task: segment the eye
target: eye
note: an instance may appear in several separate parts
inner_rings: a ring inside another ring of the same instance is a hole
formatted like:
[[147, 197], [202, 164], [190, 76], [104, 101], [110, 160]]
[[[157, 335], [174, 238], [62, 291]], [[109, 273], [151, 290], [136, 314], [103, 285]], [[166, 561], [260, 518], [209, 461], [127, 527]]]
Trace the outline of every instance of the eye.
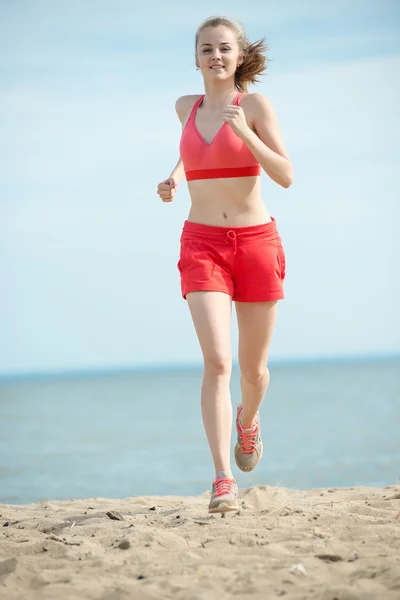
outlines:
[[203, 53], [209, 52], [211, 50], [209, 49], [205, 49], [204, 48]]

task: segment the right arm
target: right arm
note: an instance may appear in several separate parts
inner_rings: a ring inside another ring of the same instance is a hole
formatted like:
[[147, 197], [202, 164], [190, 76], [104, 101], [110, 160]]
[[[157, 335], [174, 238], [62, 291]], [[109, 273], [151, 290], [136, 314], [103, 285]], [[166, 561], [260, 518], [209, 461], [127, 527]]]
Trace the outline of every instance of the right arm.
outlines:
[[183, 162], [181, 158], [180, 157], [175, 167], [171, 173], [169, 177], [169, 179], [173, 179], [176, 186], [183, 178], [185, 173], [184, 172], [184, 167]]
[[[192, 96], [182, 96], [177, 99], [175, 105], [175, 109], [178, 117], [181, 123], [183, 129], [186, 123], [188, 116], [188, 110], [190, 102], [189, 102]], [[173, 178], [176, 184], [179, 183], [184, 176], [184, 168], [182, 159], [180, 157], [177, 164], [171, 174], [169, 178]]]
[[[168, 179], [162, 182], [158, 186], [157, 193], [164, 202], [171, 202], [176, 192], [176, 188], [178, 184], [184, 177], [184, 164], [180, 156], [179, 159]], [[178, 98], [175, 104], [175, 109], [183, 129], [189, 116], [194, 103], [200, 96], [198, 95], [189, 95], [185, 96]]]

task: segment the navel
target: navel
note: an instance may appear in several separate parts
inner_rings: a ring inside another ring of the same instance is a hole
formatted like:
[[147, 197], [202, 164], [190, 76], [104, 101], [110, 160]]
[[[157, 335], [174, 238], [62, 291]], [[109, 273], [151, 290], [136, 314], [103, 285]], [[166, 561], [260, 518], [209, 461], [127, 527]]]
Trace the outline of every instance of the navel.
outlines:
[[224, 211], [223, 213], [223, 216], [226, 220], [227, 216], [227, 215]]

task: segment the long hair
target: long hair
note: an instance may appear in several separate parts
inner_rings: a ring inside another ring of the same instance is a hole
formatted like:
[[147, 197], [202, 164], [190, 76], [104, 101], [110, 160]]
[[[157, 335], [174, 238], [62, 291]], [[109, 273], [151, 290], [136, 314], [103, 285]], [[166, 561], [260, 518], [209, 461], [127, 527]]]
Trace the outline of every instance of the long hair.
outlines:
[[196, 32], [195, 43], [195, 51], [197, 55], [197, 47], [200, 34], [205, 28], [209, 27], [226, 26], [233, 30], [236, 35], [239, 51], [243, 61], [242, 64], [237, 67], [235, 75], [235, 88], [241, 92], [247, 92], [249, 85], [259, 83], [259, 76], [266, 71], [268, 60], [265, 54], [269, 48], [264, 38], [253, 43], [248, 40], [246, 36], [246, 32], [243, 26], [240, 22], [234, 21], [222, 16], [210, 17], [203, 21]]

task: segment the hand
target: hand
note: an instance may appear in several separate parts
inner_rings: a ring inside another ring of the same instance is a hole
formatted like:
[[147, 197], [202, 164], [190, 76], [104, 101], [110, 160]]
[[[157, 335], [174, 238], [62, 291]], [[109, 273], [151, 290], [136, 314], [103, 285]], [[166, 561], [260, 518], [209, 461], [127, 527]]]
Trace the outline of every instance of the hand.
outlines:
[[177, 185], [174, 178], [170, 177], [170, 178], [158, 184], [157, 193], [160, 197], [163, 202], [171, 202], [173, 199], [176, 192]]
[[234, 105], [229, 105], [225, 107], [223, 114], [223, 120], [230, 125], [235, 134], [239, 137], [243, 138], [249, 130], [246, 120], [244, 112], [241, 106]]

